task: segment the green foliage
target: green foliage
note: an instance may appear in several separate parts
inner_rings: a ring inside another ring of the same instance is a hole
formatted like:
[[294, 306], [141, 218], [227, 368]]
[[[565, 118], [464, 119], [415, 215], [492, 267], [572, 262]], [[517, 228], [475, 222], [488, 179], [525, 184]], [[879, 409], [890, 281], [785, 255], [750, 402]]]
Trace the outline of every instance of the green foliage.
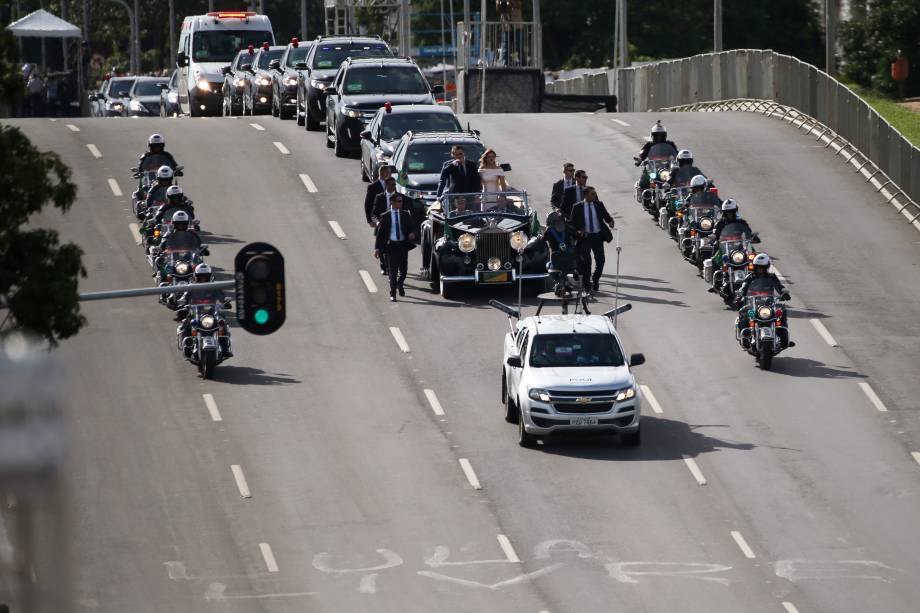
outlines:
[[10, 32], [2, 28], [0, 32], [0, 106], [5, 104], [15, 108], [24, 93], [24, 85], [17, 59], [16, 41]]
[[912, 142], [915, 146], [920, 147], [920, 113], [905, 107], [888, 98], [882, 97], [867, 91], [857, 91], [861, 97], [906, 138]]
[[841, 39], [845, 58], [844, 75], [861, 86], [891, 94], [898, 90], [898, 85], [891, 79], [890, 66], [899, 49], [909, 61], [911, 75], [905, 83], [905, 95], [920, 95], [920, 24], [920, 3], [916, 0], [868, 0], [865, 19], [851, 21], [844, 25], [841, 31]]

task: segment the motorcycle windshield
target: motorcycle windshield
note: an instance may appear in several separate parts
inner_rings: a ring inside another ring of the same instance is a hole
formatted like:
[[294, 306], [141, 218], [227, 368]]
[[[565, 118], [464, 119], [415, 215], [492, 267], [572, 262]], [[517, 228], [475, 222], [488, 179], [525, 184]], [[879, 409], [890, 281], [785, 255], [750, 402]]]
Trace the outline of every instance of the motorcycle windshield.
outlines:
[[176, 231], [167, 236], [163, 245], [163, 251], [167, 253], [188, 252], [197, 251], [200, 245], [198, 238], [194, 233], [186, 231]]
[[675, 159], [678, 152], [672, 145], [665, 143], [655, 143], [649, 150], [648, 159], [653, 160], [668, 160]]
[[727, 256], [726, 257], [734, 251], [745, 251], [745, 242], [741, 240], [720, 240], [720, 250], [723, 256]]
[[173, 167], [173, 163], [166, 155], [158, 154], [148, 155], [144, 160], [140, 170], [147, 171], [151, 170], [155, 173], [160, 167], [165, 165], [171, 168]]
[[692, 221], [699, 221], [704, 218], [715, 219], [716, 215], [716, 211], [715, 208], [691, 206], [689, 209], [689, 215]]

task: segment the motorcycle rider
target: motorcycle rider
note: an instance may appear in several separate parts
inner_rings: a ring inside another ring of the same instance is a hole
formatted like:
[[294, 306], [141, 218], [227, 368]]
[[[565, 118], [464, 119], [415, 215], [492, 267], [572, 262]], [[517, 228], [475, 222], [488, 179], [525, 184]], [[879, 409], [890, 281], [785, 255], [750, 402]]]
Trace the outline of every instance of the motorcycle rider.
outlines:
[[165, 139], [161, 134], [155, 133], [148, 138], [148, 148], [139, 158], [138, 168], [143, 168], [144, 161], [150, 156], [156, 155], [165, 157], [169, 160], [168, 164], [174, 171], [178, 164], [175, 159], [170, 153], [165, 150]]
[[702, 205], [709, 205], [717, 207], [721, 207], [723, 203], [719, 197], [713, 192], [708, 189], [709, 185], [708, 180], [703, 174], [697, 174], [690, 181], [691, 192], [685, 202], [685, 206]]
[[[735, 296], [735, 307], [739, 309], [736, 324], [738, 332], [749, 325], [748, 308], [746, 304], [746, 299], [750, 294], [774, 296], [778, 294], [781, 300], [786, 301], [791, 300], [791, 295], [775, 273], [769, 271], [771, 261], [767, 253], [760, 253], [753, 260], [753, 270], [745, 278]], [[784, 340], [784, 348], [794, 346], [795, 342], [789, 342], [787, 333]], [[788, 318], [785, 322], [788, 331]]]
[[155, 210], [155, 203], [159, 201], [164, 201], [167, 199], [166, 190], [173, 185], [174, 175], [174, 170], [167, 165], [162, 165], [157, 171], [157, 177], [155, 182], [151, 185], [146, 197], [144, 206], [147, 211]]
[[161, 224], [164, 218], [172, 219], [176, 212], [181, 211], [186, 212], [191, 220], [195, 220], [195, 215], [191, 200], [185, 197], [183, 187], [176, 185], [170, 185], [166, 190], [167, 202], [160, 206], [153, 218], [153, 224]]
[[[207, 306], [218, 305], [225, 309], [230, 307], [230, 301], [222, 290], [217, 289], [186, 293], [182, 303], [184, 307], [195, 306]], [[181, 347], [186, 358], [190, 357], [192, 353], [192, 346], [190, 334], [191, 330], [192, 314], [189, 309], [177, 328], [177, 336]], [[196, 266], [193, 276], [193, 283], [208, 283], [214, 281], [211, 267], [204, 262]], [[224, 324], [220, 330], [222, 332], [218, 338], [224, 357], [229, 358], [233, 356], [230, 330], [228, 325]]]
[[728, 198], [721, 204], [721, 216], [714, 229], [711, 239], [713, 243], [717, 246], [722, 232], [728, 224], [740, 224], [740, 226], [733, 226], [733, 228], [737, 228], [753, 241], [753, 243], [760, 243], [759, 237], [755, 237], [747, 221], [741, 218], [739, 209], [736, 201], [732, 198]]
[[171, 229], [164, 235], [160, 244], [161, 251], [173, 250], [180, 251], [189, 251], [201, 249], [202, 241], [199, 235], [188, 228], [191, 220], [187, 212], [181, 210], [175, 212], [172, 217]]
[[694, 164], [693, 155], [691, 151], [684, 149], [677, 154], [678, 167], [672, 172], [669, 183], [672, 187], [682, 187], [690, 184], [693, 178], [704, 175]]
[[[651, 140], [647, 141], [634, 159], [636, 167], [640, 166], [647, 158], [652, 147], [658, 144], [668, 144], [674, 149], [674, 155], [677, 155], [678, 148], [674, 142], [667, 139], [667, 130], [658, 119], [651, 130], [650, 134]], [[650, 185], [650, 180], [647, 173], [643, 170], [639, 183], [640, 189], [647, 189]]]

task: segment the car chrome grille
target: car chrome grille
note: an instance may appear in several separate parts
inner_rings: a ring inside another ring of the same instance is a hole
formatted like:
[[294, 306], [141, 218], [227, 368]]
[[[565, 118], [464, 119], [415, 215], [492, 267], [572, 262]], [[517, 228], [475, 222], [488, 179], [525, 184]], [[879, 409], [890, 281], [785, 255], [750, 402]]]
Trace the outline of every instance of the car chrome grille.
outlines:
[[597, 402], [593, 403], [554, 403], [555, 410], [560, 413], [580, 414], [591, 413], [602, 413], [610, 411], [613, 406], [613, 402]]
[[476, 248], [476, 257], [478, 262], [486, 266], [490, 258], [495, 257], [499, 258], [503, 266], [507, 262], [512, 262], [511, 248], [508, 233], [502, 230], [492, 229], [488, 229], [479, 233], [477, 237]]

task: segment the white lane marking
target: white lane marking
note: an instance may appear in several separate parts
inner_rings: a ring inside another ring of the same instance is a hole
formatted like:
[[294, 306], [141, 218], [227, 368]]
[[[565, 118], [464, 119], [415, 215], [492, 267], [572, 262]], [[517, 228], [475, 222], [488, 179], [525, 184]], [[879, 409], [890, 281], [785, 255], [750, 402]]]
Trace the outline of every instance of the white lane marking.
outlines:
[[441, 416], [446, 415], [433, 389], [424, 389], [424, 393], [433, 411], [436, 416]]
[[251, 498], [251, 492], [240, 465], [231, 465], [231, 469], [241, 497], [246, 498]]
[[756, 557], [754, 553], [742, 535], [739, 531], [731, 531], [731, 535], [734, 540], [746, 558], [750, 559], [754, 559]]
[[789, 602], [785, 601], [787, 602], [782, 602], [782, 606], [783, 606], [787, 613], [799, 613], [798, 609], [797, 609], [793, 603]]
[[345, 240], [347, 237], [344, 231], [338, 222], [331, 219], [328, 223], [337, 237], [340, 239]]
[[871, 402], [879, 412], [887, 412], [887, 408], [872, 388], [869, 383], [863, 382], [859, 382], [859, 386]]
[[66, 124], [66, 127], [72, 131], [73, 132], [80, 132], [80, 128], [76, 126], [73, 124]]
[[107, 179], [109, 185], [112, 192], [115, 197], [122, 197], [123, 193], [116, 179], [112, 178]]
[[280, 142], [274, 140], [273, 144], [279, 151], [281, 154], [286, 155], [290, 155], [290, 151]]
[[133, 238], [139, 246], [142, 242], [142, 238], [139, 232], [139, 225], [136, 223], [129, 223], [128, 225], [131, 232]]
[[646, 398], [651, 406], [653, 411], [658, 414], [662, 414], [663, 412], [661, 406], [657, 400], [649, 387], [645, 385], [640, 385], [640, 388], [644, 397]]
[[912, 456], [917, 463], [920, 464], [920, 452], [912, 452]]
[[371, 275], [365, 270], [359, 270], [359, 274], [361, 277], [367, 289], [371, 293], [377, 293], [378, 289]]
[[57, 122], [57, 119], [55, 118], [49, 118], [47, 119], [51, 122]]
[[220, 413], [216, 402], [212, 394], [208, 393], [204, 393], [203, 397], [205, 404], [209, 412], [210, 416], [213, 421], [218, 422], [222, 421], [222, 417]]
[[812, 318], [810, 321], [813, 326], [818, 333], [829, 346], [834, 347], [838, 347], [838, 344], [823, 324], [819, 319]]
[[318, 190], [315, 184], [311, 178], [308, 174], [300, 174], [299, 176], [301, 180], [308, 192], [317, 194]]
[[498, 534], [497, 537], [499, 544], [509, 562], [518, 563], [521, 561], [507, 536], [503, 534]]
[[268, 572], [273, 573], [279, 572], [279, 568], [278, 566], [271, 548], [268, 543], [262, 542], [259, 546], [265, 562]]
[[460, 458], [459, 461], [461, 468], [471, 486], [476, 490], [481, 490], [482, 488], [481, 484], [469, 460], [465, 458]]
[[688, 455], [684, 455], [683, 458], [684, 462], [699, 485], [706, 485], [707, 481], [694, 459]]
[[102, 154], [98, 148], [93, 144], [87, 144], [86, 146], [94, 158], [98, 159], [102, 158]]
[[264, 131], [265, 129], [264, 127], [259, 124], [255, 123], [250, 123], [251, 126], [258, 131]]
[[625, 127], [629, 127], [631, 125], [626, 122], [619, 119], [618, 119], [613, 118], [612, 121], [620, 125]]
[[397, 344], [400, 350], [404, 353], [410, 353], [410, 348], [404, 336], [399, 328], [391, 326], [389, 329]]

